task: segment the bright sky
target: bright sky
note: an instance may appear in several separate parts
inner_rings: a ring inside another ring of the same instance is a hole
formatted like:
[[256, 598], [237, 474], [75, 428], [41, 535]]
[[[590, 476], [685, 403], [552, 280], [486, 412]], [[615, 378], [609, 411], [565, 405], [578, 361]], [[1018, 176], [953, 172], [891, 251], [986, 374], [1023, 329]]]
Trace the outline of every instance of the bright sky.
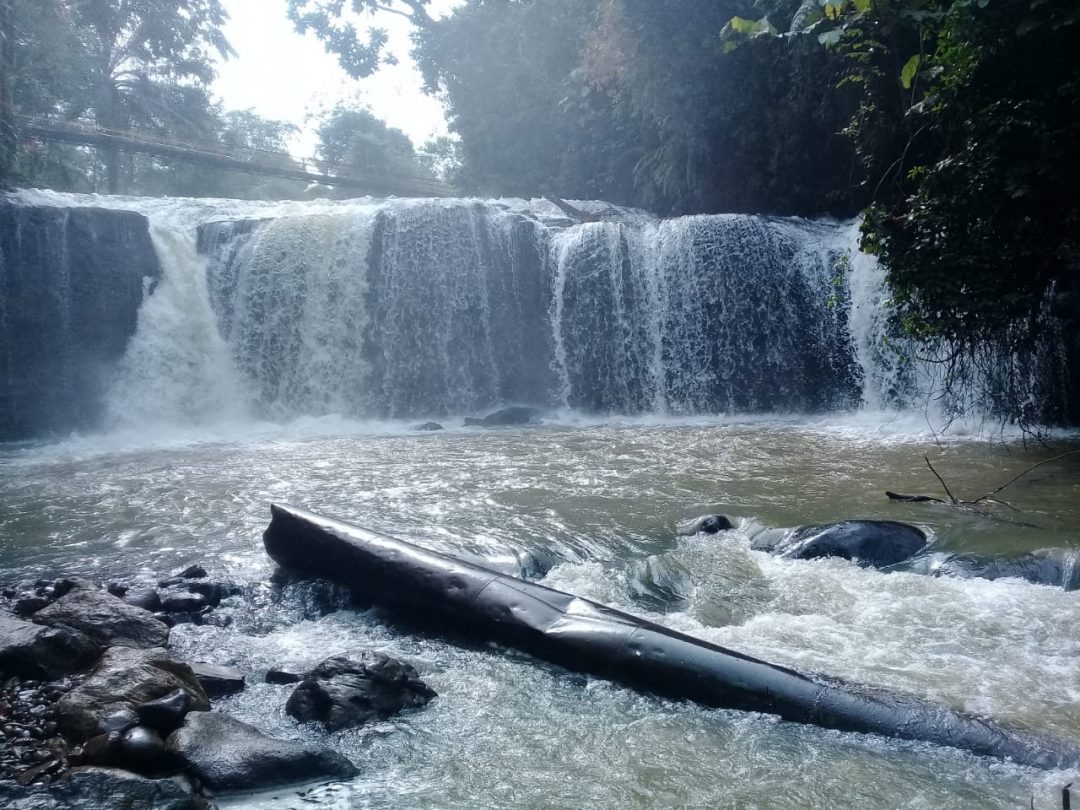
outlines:
[[[299, 157], [313, 154], [315, 139], [311, 129], [317, 117], [340, 100], [366, 103], [375, 115], [409, 135], [416, 146], [447, 131], [441, 103], [421, 91], [422, 80], [410, 58], [409, 24], [395, 15], [383, 14], [376, 24], [389, 32], [391, 52], [397, 56], [400, 64], [381, 68], [374, 76], [358, 81], [350, 79], [312, 34], [297, 35], [286, 15], [286, 0], [222, 0], [231, 18], [224, 31], [238, 56], [218, 66], [218, 77], [212, 88], [228, 109], [252, 109], [263, 117], [291, 122], [306, 130], [291, 142], [291, 148]], [[453, 6], [457, 0], [435, 0], [432, 9], [436, 16]]]

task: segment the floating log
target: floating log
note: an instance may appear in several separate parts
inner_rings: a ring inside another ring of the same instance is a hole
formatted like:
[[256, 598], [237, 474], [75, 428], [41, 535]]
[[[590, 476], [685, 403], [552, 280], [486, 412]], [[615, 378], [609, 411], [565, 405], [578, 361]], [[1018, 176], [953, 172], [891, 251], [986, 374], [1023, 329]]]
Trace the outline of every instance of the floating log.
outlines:
[[496, 641], [575, 671], [584, 672], [670, 698], [692, 700], [707, 706], [773, 714], [789, 721], [847, 731], [926, 741], [1043, 769], [1080, 767], [1080, 749], [1061, 741], [997, 727], [983, 720], [917, 699], [879, 694], [843, 682], [811, 677], [717, 646], [573, 595], [517, 579], [447, 555], [296, 508], [272, 504], [272, 519], [262, 538], [268, 555], [284, 568], [306, 575], [325, 578], [348, 587], [362, 602], [399, 612], [415, 623], [447, 629], [484, 641]]

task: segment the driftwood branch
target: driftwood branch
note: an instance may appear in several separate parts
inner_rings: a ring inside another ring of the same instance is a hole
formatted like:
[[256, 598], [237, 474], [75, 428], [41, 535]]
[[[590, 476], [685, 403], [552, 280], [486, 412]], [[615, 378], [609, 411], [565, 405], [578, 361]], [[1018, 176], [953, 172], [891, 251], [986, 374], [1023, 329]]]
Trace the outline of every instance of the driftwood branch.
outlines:
[[1019, 473], [1007, 482], [990, 492], [974, 500], [970, 503], [978, 503], [985, 500], [993, 500], [993, 496], [1002, 491], [1029, 473], [1044, 465], [1061, 459], [1066, 457], [1080, 453], [1080, 449], [1074, 449], [1045, 460], [1035, 463]]
[[892, 501], [918, 503], [938, 503], [953, 506], [987, 517], [992, 516], [978, 507], [982, 503], [992, 503], [1002, 505], [1015, 512], [1022, 512], [1008, 502], [995, 498], [996, 495], [1039, 467], [1073, 455], [1080, 454], [1080, 449], [1074, 449], [1031, 465], [995, 489], [973, 500], [962, 500], [955, 497], [944, 479], [935, 469], [928, 456], [924, 454], [924, 459], [928, 468], [942, 486], [949, 499], [948, 501], [934, 496], [904, 494], [886, 490], [885, 495]]
[[553, 196], [545, 195], [544, 198], [553, 204], [569, 216], [581, 222], [597, 222], [601, 221], [601, 217], [583, 211], [571, 205], [564, 200]]
[[924, 459], [929, 469], [941, 484], [949, 498], [950, 502], [955, 505], [958, 501], [949, 489], [948, 486], [944, 480], [935, 469], [929, 459], [928, 455], [924, 455]]
[[922, 502], [947, 503], [947, 502], [937, 497], [922, 495], [909, 495], [886, 490], [885, 493], [890, 500], [905, 502]]

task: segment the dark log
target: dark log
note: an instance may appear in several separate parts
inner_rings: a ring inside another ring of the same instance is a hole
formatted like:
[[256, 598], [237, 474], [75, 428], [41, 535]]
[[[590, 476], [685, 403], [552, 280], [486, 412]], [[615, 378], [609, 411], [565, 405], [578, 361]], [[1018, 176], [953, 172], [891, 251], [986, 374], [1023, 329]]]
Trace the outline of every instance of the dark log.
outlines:
[[272, 519], [262, 538], [267, 552], [279, 565], [305, 575], [323, 577], [348, 587], [362, 602], [396, 611], [418, 624], [446, 628], [482, 641], [494, 641], [523, 650], [544, 660], [670, 698], [692, 700], [708, 706], [775, 714], [786, 720], [840, 730], [927, 741], [1044, 769], [1080, 767], [1080, 750], [1062, 741], [996, 727], [972, 716], [912, 698], [873, 693], [838, 681], [817, 679], [699, 640], [582, 598], [514, 578], [453, 557], [296, 508], [271, 505]]
[[891, 500], [906, 502], [915, 502], [919, 503], [924, 502], [947, 503], [941, 499], [932, 496], [920, 495], [910, 495], [898, 493], [890, 491], [885, 491], [886, 496]]
[[602, 217], [591, 214], [575, 207], [560, 198], [548, 195], [543, 198], [552, 203], [570, 217], [584, 223], [602, 221]]

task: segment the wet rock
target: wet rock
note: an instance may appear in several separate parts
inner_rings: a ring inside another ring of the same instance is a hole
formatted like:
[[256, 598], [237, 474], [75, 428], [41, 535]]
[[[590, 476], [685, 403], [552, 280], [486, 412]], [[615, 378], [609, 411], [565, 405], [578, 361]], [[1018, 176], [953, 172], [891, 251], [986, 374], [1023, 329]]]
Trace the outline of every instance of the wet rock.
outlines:
[[1006, 578], [1016, 578], [1035, 584], [1060, 587], [1067, 591], [1080, 590], [1080, 551], [1064, 549], [1043, 549], [1026, 554], [1013, 556], [978, 557], [971, 555], [959, 554], [950, 556], [934, 565], [929, 572], [935, 575], [962, 578], [979, 578], [991, 580]]
[[188, 714], [183, 726], [171, 735], [166, 742], [167, 749], [181, 759], [206, 788], [216, 792], [227, 791], [256, 790], [284, 784], [322, 779], [348, 779], [359, 773], [354, 765], [342, 755], [328, 748], [314, 744], [272, 739], [253, 727], [225, 715], [201, 711]]
[[42, 596], [30, 596], [21, 598], [15, 601], [12, 606], [12, 611], [17, 615], [23, 617], [27, 617], [47, 606], [52, 602], [49, 598]]
[[119, 761], [125, 767], [140, 773], [151, 774], [160, 772], [171, 758], [167, 753], [164, 742], [158, 732], [144, 726], [137, 726], [125, 732], [120, 740], [118, 750]]
[[8, 807], [26, 810], [205, 810], [208, 806], [204, 799], [196, 794], [190, 781], [185, 776], [166, 779], [151, 779], [117, 768], [89, 766], [74, 768], [65, 776], [47, 789], [37, 787], [13, 789], [7, 797]]
[[201, 564], [193, 564], [175, 573], [174, 576], [184, 579], [200, 579], [209, 576], [206, 570]]
[[422, 682], [412, 666], [382, 654], [364, 651], [357, 659], [340, 656], [327, 659], [305, 676], [286, 703], [286, 712], [302, 722], [321, 722], [329, 732], [357, 726], [393, 715], [403, 710], [427, 704], [437, 693]]
[[33, 621], [42, 625], [70, 627], [80, 631], [101, 644], [135, 647], [160, 647], [168, 641], [169, 628], [154, 618], [150, 612], [126, 603], [117, 597], [91, 587], [76, 587], [55, 602], [33, 615]]
[[[920, 529], [907, 524], [891, 521], [865, 520], [852, 520], [829, 524], [800, 527], [776, 542], [771, 537], [766, 541], [754, 541], [754, 547], [788, 558], [805, 560], [826, 557], [837, 557], [853, 561], [864, 567], [886, 567], [908, 560], [927, 546], [927, 537]], [[775, 543], [766, 548], [764, 542]]]
[[141, 589], [128, 590], [121, 596], [127, 604], [137, 607], [155, 614], [162, 609], [161, 599], [159, 593], [154, 588], [139, 588]]
[[106, 652], [93, 672], [84, 682], [67, 693], [57, 702], [57, 718], [62, 730], [73, 739], [81, 741], [97, 734], [102, 720], [111, 713], [121, 709], [133, 710], [138, 706], [171, 694], [180, 688], [189, 693], [192, 710], [209, 710], [209, 699], [189, 666], [171, 657], [166, 650], [159, 648], [141, 649], [114, 647]]
[[140, 722], [140, 717], [136, 712], [129, 708], [123, 707], [109, 713], [101, 718], [99, 722], [99, 729], [102, 734], [109, 734], [114, 733], [121, 734]]
[[83, 668], [93, 662], [101, 654], [101, 646], [79, 631], [66, 627], [47, 627], [0, 614], [0, 673], [32, 678], [54, 679]]
[[136, 707], [135, 712], [139, 723], [167, 735], [182, 725], [185, 716], [191, 709], [192, 700], [190, 694], [183, 689], [178, 689], [173, 692], [159, 699], [145, 703]]
[[413, 429], [417, 431], [439, 431], [444, 429], [441, 424], [433, 421], [429, 421], [415, 426]]
[[734, 528], [732, 521], [725, 516], [716, 514], [706, 514], [681, 523], [677, 527], [677, 533], [681, 535], [694, 535], [700, 533], [713, 534]]
[[271, 684], [289, 684], [296, 683], [302, 680], [303, 675], [287, 671], [277, 667], [273, 667], [265, 673], [265, 682]]
[[198, 613], [208, 606], [208, 601], [204, 595], [183, 590], [169, 588], [161, 592], [161, 606], [163, 611], [170, 613]]
[[654, 555], [633, 564], [627, 581], [628, 589], [635, 601], [649, 609], [659, 612], [669, 612], [686, 609], [689, 605], [694, 589], [692, 578], [689, 571], [683, 566], [674, 560], [662, 555]]
[[197, 662], [190, 665], [195, 675], [206, 692], [211, 697], [218, 697], [242, 691], [245, 685], [245, 677], [238, 669], [201, 662]]
[[524, 406], [512, 406], [491, 413], [481, 418], [465, 418], [464, 423], [467, 426], [495, 427], [506, 426], [536, 424], [540, 422], [541, 411], [536, 408]]

